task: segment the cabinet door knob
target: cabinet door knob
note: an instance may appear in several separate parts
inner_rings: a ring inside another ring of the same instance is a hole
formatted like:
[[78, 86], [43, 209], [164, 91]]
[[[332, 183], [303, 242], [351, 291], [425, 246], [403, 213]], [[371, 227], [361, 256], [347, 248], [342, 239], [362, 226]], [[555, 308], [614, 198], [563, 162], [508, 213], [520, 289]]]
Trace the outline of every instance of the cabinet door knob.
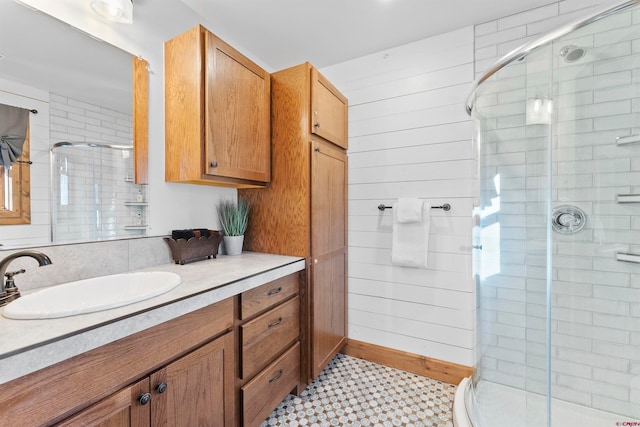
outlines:
[[320, 148], [315, 148], [314, 151], [316, 152], [320, 152], [321, 151]]
[[321, 123], [317, 122], [315, 124], [314, 122], [314, 127], [316, 128], [320, 128], [320, 124]]
[[276, 288], [278, 289], [273, 289], [268, 291], [267, 294], [267, 296], [271, 296], [279, 293], [284, 289], [281, 287]]
[[151, 394], [149, 393], [143, 393], [138, 399], [139, 404], [141, 405], [145, 405], [149, 403], [151, 399]]
[[284, 317], [279, 317], [277, 320], [268, 324], [268, 328], [270, 328], [274, 327], [278, 325], [282, 322], [283, 318]]
[[160, 394], [164, 393], [167, 389], [167, 384], [163, 382], [156, 386], [156, 392]]
[[211, 163], [210, 161], [210, 167], [215, 168], [219, 167], [218, 166], [218, 163], [216, 161], [212, 161]]
[[280, 369], [277, 374], [273, 377], [269, 379], [269, 383], [270, 383], [279, 379], [282, 375], [284, 371], [284, 369]]

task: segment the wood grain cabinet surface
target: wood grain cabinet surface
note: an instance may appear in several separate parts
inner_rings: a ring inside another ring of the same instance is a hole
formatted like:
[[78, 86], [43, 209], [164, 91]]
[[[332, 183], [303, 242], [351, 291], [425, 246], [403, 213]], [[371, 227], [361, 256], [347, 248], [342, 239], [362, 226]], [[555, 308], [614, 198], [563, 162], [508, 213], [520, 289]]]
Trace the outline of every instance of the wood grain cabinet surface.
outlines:
[[280, 357], [269, 365], [249, 382], [243, 386], [241, 390], [244, 427], [258, 427], [299, 382], [300, 370], [300, 344], [296, 343]]
[[268, 187], [260, 190], [244, 189], [238, 192], [252, 204], [252, 212], [245, 238], [245, 249], [254, 251], [300, 256], [307, 259], [307, 275], [300, 289], [301, 301], [301, 366], [304, 382], [313, 379], [346, 343], [347, 248], [347, 99], [309, 63], [306, 63], [271, 74], [272, 122], [272, 180]]
[[119, 391], [64, 421], [56, 425], [56, 427], [101, 426], [133, 427], [148, 426], [150, 421], [150, 404], [141, 404], [140, 399], [144, 396], [150, 396], [149, 390], [149, 378], [144, 379]]
[[327, 79], [314, 68], [311, 68], [311, 107], [312, 115], [311, 132], [345, 149], [348, 149], [347, 122], [347, 100]]
[[232, 380], [234, 363], [233, 352], [233, 334], [230, 332], [175, 361], [140, 381], [119, 391], [62, 422], [56, 427], [89, 426], [140, 427], [152, 426], [185, 427], [202, 425], [211, 426], [234, 426], [233, 384]]
[[151, 425], [173, 427], [208, 426], [233, 426], [235, 422], [233, 378], [234, 368], [234, 334], [230, 332], [205, 345], [150, 375], [151, 387]]
[[276, 356], [280, 354], [293, 342], [297, 341], [299, 336], [299, 312], [300, 306], [298, 297], [291, 300], [248, 322], [241, 326], [242, 346], [242, 378], [249, 378], [254, 375]]
[[257, 427], [282, 400], [291, 392], [297, 392], [301, 383], [299, 330], [300, 320], [300, 298], [298, 294], [300, 277], [304, 273], [296, 273], [271, 282], [241, 294], [239, 304], [239, 367], [236, 385], [240, 400], [237, 405], [240, 416], [238, 420], [243, 427]]
[[[64, 426], [174, 426], [187, 425], [234, 426], [235, 418], [234, 368], [235, 364], [235, 350], [233, 328], [233, 298], [228, 299], [87, 352], [0, 386], [0, 397], [3, 401], [0, 419], [0, 427], [25, 427], [59, 425]], [[162, 382], [168, 387], [161, 391], [158, 387]], [[199, 422], [191, 423], [197, 416]]]
[[264, 187], [270, 180], [270, 78], [268, 73], [225, 42], [200, 25], [165, 43], [165, 181], [227, 186], [241, 188]]

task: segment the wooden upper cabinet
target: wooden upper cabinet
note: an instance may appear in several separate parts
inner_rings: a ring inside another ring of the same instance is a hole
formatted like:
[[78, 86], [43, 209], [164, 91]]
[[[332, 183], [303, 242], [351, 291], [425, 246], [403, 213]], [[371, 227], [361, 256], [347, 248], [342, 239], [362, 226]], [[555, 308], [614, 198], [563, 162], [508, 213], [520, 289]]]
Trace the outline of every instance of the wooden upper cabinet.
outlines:
[[148, 184], [148, 105], [149, 93], [148, 70], [148, 62], [140, 57], [132, 57], [133, 81], [133, 131], [134, 153], [134, 179], [136, 184]]
[[240, 188], [263, 187], [270, 181], [270, 74], [203, 27], [197, 27], [165, 43], [165, 181], [227, 186]]
[[311, 132], [345, 149], [348, 149], [347, 120], [347, 110], [348, 106], [347, 99], [323, 76], [322, 76], [315, 68], [311, 68], [311, 108], [312, 112], [311, 119]]

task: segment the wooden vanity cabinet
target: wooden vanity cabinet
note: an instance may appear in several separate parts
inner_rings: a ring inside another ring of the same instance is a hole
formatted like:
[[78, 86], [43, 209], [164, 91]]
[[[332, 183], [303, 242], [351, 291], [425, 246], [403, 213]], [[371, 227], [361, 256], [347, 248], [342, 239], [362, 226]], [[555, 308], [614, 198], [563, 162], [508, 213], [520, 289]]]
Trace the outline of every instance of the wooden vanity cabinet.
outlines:
[[347, 99], [308, 62], [271, 74], [272, 118], [272, 181], [264, 190], [239, 190], [239, 194], [252, 204], [252, 212], [245, 238], [245, 250], [299, 256], [307, 259], [307, 273], [301, 293], [301, 360], [303, 380], [308, 382], [317, 376], [326, 365], [342, 348], [346, 342], [347, 320], [347, 228]]
[[270, 79], [268, 73], [201, 25], [165, 42], [165, 181], [225, 186], [241, 188], [264, 187], [270, 180]]
[[[49, 426], [58, 423], [65, 426], [89, 425], [178, 426], [198, 416], [198, 425], [233, 426], [235, 421], [235, 404], [234, 381], [235, 351], [233, 328], [233, 299], [229, 298], [217, 303], [100, 347], [2, 385], [0, 389], [0, 398], [3, 402], [0, 419], [0, 426], [15, 427]], [[149, 392], [149, 402], [141, 406], [139, 398]], [[163, 393], [157, 388], [163, 381], [168, 386]]]
[[233, 350], [233, 334], [229, 332], [221, 337], [180, 358], [140, 381], [110, 396], [59, 424], [58, 427], [67, 426], [155, 426], [188, 427], [197, 425], [218, 426], [234, 426], [233, 400], [234, 390], [232, 381], [234, 361], [232, 354]]
[[241, 416], [240, 420], [243, 427], [257, 427], [291, 391], [297, 391], [300, 380], [300, 310], [299, 283], [300, 273], [295, 273], [241, 294], [239, 300], [239, 375], [237, 385], [241, 402], [239, 409]]
[[234, 397], [233, 378], [235, 360], [233, 355], [234, 342], [233, 333], [229, 333], [203, 346], [154, 373], [150, 377], [153, 397], [151, 401], [151, 426], [187, 427], [200, 425], [215, 426], [233, 426], [235, 418], [233, 408]]
[[93, 426], [110, 426], [127, 427], [148, 426], [150, 419], [150, 404], [141, 405], [140, 398], [145, 395], [149, 395], [149, 379], [146, 378], [138, 382], [121, 390], [55, 426], [60, 427]]

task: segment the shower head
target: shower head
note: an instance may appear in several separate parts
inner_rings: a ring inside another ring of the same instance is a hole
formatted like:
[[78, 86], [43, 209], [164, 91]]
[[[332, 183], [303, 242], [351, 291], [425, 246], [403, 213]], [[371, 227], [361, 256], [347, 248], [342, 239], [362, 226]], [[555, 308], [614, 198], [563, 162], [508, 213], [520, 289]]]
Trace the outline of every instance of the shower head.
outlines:
[[576, 62], [584, 57], [586, 53], [586, 49], [575, 45], [569, 45], [564, 47], [560, 50], [559, 54], [567, 63], [571, 63]]

